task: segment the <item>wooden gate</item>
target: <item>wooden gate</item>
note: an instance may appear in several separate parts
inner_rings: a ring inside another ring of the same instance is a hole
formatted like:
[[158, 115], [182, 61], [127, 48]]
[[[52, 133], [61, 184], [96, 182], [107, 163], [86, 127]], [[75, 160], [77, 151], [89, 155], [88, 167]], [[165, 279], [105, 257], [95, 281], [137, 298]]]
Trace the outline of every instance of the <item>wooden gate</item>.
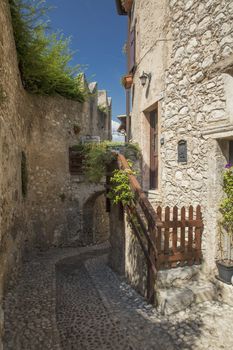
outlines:
[[198, 205], [195, 209], [190, 205], [187, 210], [184, 206], [180, 210], [176, 206], [172, 208], [166, 207], [164, 210], [160, 207], [157, 208], [157, 213], [158, 221], [157, 223], [158, 233], [156, 241], [156, 245], [158, 253], [157, 262], [157, 268], [169, 268], [187, 265], [200, 264], [202, 255], [201, 250], [201, 239], [203, 228], [202, 216], [201, 211], [201, 207]]

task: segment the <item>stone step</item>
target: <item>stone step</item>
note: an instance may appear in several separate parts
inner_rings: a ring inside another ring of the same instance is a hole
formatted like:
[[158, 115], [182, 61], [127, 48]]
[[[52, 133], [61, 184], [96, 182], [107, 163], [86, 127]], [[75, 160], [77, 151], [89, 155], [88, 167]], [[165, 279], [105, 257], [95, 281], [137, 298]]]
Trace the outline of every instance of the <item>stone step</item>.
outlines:
[[195, 265], [193, 266], [188, 266], [171, 269], [158, 271], [156, 284], [158, 289], [163, 288], [179, 287], [186, 286], [186, 284], [192, 280], [197, 280], [200, 274], [201, 265]]
[[157, 293], [158, 309], [162, 314], [166, 315], [170, 315], [177, 312], [181, 311], [195, 304], [200, 303], [205, 301], [209, 301], [217, 299], [217, 292], [216, 288], [214, 284], [210, 282], [195, 281], [187, 283], [185, 287], [178, 288], [178, 287], [174, 288], [164, 289], [159, 289]]

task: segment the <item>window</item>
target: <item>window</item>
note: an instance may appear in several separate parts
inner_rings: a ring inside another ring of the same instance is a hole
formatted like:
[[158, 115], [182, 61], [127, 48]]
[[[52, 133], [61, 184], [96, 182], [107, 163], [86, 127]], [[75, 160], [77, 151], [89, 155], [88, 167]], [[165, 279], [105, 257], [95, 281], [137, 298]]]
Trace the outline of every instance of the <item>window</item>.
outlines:
[[132, 72], [134, 70], [135, 66], [135, 27], [130, 31], [129, 40], [129, 72]]
[[81, 148], [80, 150], [75, 147], [70, 147], [69, 150], [69, 170], [71, 175], [83, 175], [84, 173], [84, 165], [85, 157], [83, 153], [83, 151]]

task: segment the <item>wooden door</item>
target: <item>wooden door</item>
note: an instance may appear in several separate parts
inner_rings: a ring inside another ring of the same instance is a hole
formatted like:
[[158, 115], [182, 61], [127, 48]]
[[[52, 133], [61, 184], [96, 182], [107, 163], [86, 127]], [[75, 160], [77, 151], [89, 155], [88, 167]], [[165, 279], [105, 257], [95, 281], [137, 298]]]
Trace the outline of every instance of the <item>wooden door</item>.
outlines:
[[157, 189], [158, 187], [158, 113], [157, 108], [149, 113], [150, 133], [150, 189]]

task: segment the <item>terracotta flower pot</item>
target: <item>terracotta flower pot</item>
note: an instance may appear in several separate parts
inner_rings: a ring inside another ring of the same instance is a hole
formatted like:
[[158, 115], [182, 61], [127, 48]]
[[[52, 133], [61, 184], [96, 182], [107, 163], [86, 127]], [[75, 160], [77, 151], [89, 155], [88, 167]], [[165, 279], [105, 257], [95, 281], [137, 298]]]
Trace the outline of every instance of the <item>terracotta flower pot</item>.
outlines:
[[123, 6], [126, 12], [130, 12], [133, 4], [133, 0], [123, 0]]
[[131, 75], [127, 75], [123, 77], [122, 80], [122, 84], [125, 88], [126, 89], [130, 89], [133, 83], [133, 76]]

